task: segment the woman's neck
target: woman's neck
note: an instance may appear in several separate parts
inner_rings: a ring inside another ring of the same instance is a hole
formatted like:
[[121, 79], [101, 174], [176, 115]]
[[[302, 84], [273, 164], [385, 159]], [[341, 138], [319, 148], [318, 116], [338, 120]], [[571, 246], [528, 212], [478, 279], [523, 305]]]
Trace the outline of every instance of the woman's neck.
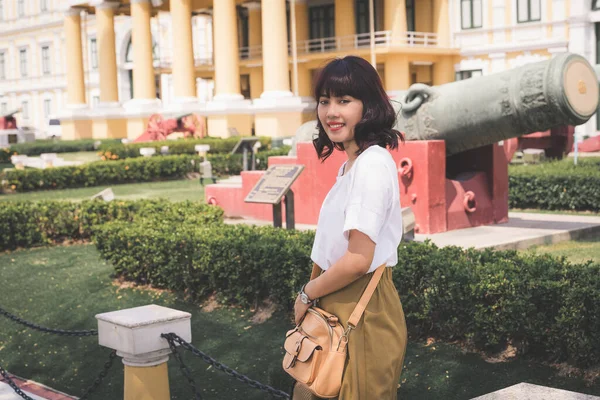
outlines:
[[358, 146], [354, 140], [350, 140], [352, 141], [346, 142], [344, 144], [344, 149], [347, 155], [349, 164], [354, 162], [354, 161], [357, 157], [357, 151], [359, 150]]

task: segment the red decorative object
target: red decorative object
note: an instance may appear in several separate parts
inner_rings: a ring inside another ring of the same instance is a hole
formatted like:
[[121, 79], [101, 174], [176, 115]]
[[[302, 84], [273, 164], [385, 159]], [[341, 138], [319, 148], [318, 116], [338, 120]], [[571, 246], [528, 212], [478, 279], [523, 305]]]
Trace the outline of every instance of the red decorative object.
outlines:
[[170, 135], [176, 132], [183, 132], [185, 138], [202, 138], [206, 136], [206, 126], [204, 118], [195, 114], [189, 114], [181, 116], [177, 118], [165, 119], [161, 114], [153, 114], [149, 119], [146, 130], [141, 136], [134, 140], [134, 142], [159, 141], [164, 140]]
[[507, 161], [512, 160], [513, 156], [516, 151], [528, 149], [543, 149], [547, 158], [553, 158], [562, 159], [564, 155], [568, 154], [571, 150], [573, 146], [574, 136], [574, 126], [560, 126], [549, 130], [541, 132], [536, 132], [518, 137], [504, 140], [504, 149]]

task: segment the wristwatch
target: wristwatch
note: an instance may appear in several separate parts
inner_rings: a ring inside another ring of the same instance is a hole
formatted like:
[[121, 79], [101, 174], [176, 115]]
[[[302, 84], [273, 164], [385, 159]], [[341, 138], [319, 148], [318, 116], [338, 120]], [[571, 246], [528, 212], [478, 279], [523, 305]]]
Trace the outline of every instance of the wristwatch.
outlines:
[[302, 286], [300, 293], [300, 299], [303, 304], [311, 304], [315, 301], [313, 299], [312, 301], [304, 291], [306, 284]]

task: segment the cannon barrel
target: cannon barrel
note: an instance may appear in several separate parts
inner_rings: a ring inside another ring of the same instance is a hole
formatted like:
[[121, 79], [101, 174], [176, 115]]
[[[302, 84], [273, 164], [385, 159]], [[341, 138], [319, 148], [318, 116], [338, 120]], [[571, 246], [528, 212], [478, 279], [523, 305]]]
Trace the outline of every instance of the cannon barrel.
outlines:
[[506, 139], [565, 125], [579, 125], [584, 123], [597, 111], [599, 94], [598, 79], [595, 70], [583, 56], [571, 53], [563, 53], [551, 59], [522, 66], [505, 72], [434, 86], [415, 84], [410, 87], [401, 103], [402, 111], [397, 120], [396, 128], [406, 134], [406, 140], [444, 140], [449, 155], [501, 141]]

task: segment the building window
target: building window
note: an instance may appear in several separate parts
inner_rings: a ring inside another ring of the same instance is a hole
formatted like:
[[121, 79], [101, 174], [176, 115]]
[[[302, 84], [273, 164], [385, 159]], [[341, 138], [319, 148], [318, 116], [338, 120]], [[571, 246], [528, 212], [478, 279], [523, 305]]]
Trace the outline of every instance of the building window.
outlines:
[[456, 81], [468, 79], [470, 78], [482, 76], [482, 70], [464, 70], [462, 71], [458, 71], [457, 70], [455, 79]]
[[0, 105], [0, 113], [5, 116], [8, 110], [8, 106], [6, 102], [2, 102]]
[[593, 0], [592, 5], [592, 10], [600, 10], [600, 0]]
[[19, 17], [21, 17], [25, 15], [25, 0], [18, 0], [17, 7], [17, 12]]
[[90, 54], [91, 68], [95, 70], [98, 68], [98, 57], [97, 46], [97, 42], [96, 38], [92, 38], [91, 40], [90, 38]]
[[21, 77], [27, 77], [27, 50], [25, 49], [20, 49], [19, 52], [20, 67], [20, 71]]
[[310, 7], [309, 12], [310, 39], [317, 39], [335, 37], [335, 10], [334, 5], [325, 5], [323, 6]]
[[[238, 39], [239, 47], [249, 47], [249, 23], [248, 10], [244, 7], [238, 7]], [[248, 54], [246, 53], [244, 58], [247, 58]]]
[[0, 0], [0, 20], [3, 20], [4, 18], [4, 0]]
[[406, 0], [406, 9], [407, 27], [407, 31], [412, 32], [416, 31], [415, 26], [415, 0]]
[[51, 99], [44, 99], [43, 107], [44, 109], [44, 116], [47, 120], [48, 119], [51, 113]]
[[[366, 33], [370, 33], [370, 25], [369, 0], [356, 0], [355, 6], [356, 18], [356, 34]], [[377, 5], [377, 1], [373, 0], [374, 2], [374, 28], [375, 32], [380, 30], [379, 21], [379, 11]]]
[[541, 0], [517, 0], [517, 21], [520, 23], [537, 21], [541, 21]]
[[22, 101], [21, 105], [22, 111], [21, 109], [22, 116], [24, 120], [28, 120], [29, 118], [29, 112], [28, 101]]
[[100, 97], [97, 95], [96, 95], [92, 97], [92, 104], [93, 108], [94, 108], [98, 107], [100, 101]]
[[40, 0], [40, 9], [43, 13], [44, 12], [48, 10], [48, 1], [46, 0]]
[[50, 50], [49, 46], [43, 46], [41, 50], [42, 55], [42, 71], [43, 75], [48, 75], [51, 73], [50, 64], [51, 66], [50, 55]]
[[248, 74], [244, 74], [240, 76], [240, 90], [245, 99], [249, 99], [251, 98], [250, 87], [250, 77]]
[[335, 10], [334, 5], [330, 4], [330, 5], [317, 6], [309, 8], [309, 21], [310, 39], [320, 39], [329, 38], [322, 43], [320, 42], [311, 42], [309, 50], [318, 52], [329, 49], [335, 49]]
[[5, 52], [0, 52], [0, 79], [4, 80], [5, 78], [6, 80], [6, 70], [5, 65], [6, 67], [6, 61]]
[[482, 28], [482, 5], [481, 0], [461, 0], [461, 25], [462, 29]]

